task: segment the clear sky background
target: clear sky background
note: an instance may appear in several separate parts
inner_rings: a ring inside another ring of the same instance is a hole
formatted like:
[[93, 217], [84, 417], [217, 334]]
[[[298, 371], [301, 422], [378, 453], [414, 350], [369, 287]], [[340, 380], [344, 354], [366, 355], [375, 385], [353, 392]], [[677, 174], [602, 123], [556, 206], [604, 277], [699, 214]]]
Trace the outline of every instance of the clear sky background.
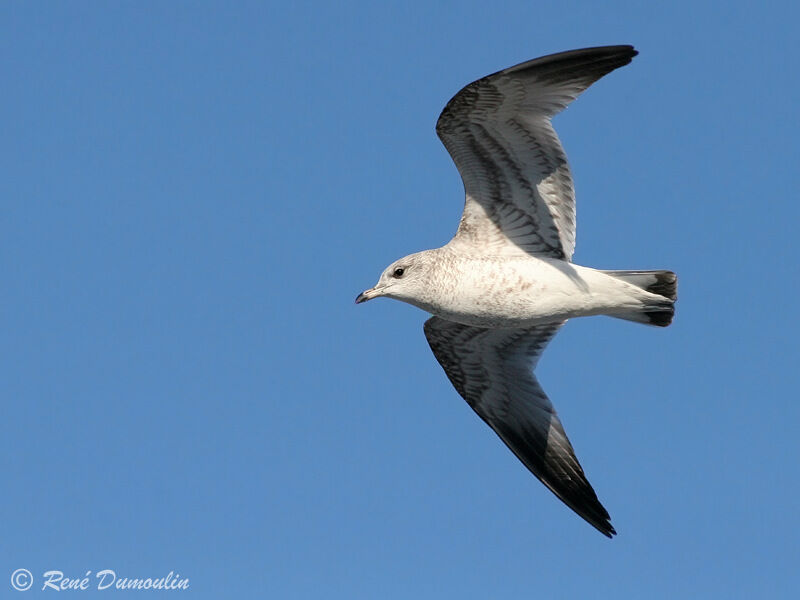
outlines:
[[[382, 3], [5, 2], [0, 7], [0, 270], [1, 458], [0, 597], [18, 597], [8, 583], [13, 569], [28, 568], [40, 588], [42, 572], [55, 568], [72, 577], [109, 568], [122, 577], [156, 577], [179, 571], [196, 598], [795, 598], [800, 585], [798, 335], [798, 74], [797, 3], [469, 2], [427, 3]], [[565, 507], [528, 472], [457, 395], [427, 347], [422, 331], [425, 313], [395, 301], [352, 304], [390, 262], [408, 253], [444, 244], [454, 232], [464, 199], [459, 176], [433, 130], [445, 102], [465, 84], [488, 73], [543, 54], [591, 45], [635, 44], [641, 55], [594, 86], [554, 122], [571, 160], [578, 195], [578, 263], [601, 268], [672, 268], [680, 277], [677, 317], [666, 331], [602, 317], [570, 322], [547, 350], [537, 370], [619, 535], [609, 541]]]

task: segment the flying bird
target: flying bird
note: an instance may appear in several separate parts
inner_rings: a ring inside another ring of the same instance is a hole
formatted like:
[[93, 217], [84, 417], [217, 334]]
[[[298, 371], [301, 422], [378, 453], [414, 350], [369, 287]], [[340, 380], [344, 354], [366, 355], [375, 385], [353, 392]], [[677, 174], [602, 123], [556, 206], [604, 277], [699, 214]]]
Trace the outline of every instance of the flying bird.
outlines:
[[465, 205], [457, 232], [445, 246], [400, 258], [384, 270], [377, 284], [358, 295], [356, 304], [381, 296], [407, 302], [434, 315], [424, 323], [424, 332], [432, 351], [456, 390], [530, 471], [565, 504], [608, 538], [616, 533], [609, 516], [586, 477], [553, 406], [532, 372], [543, 350], [567, 319], [601, 314], [664, 328], [673, 321], [678, 277], [669, 270], [598, 270], [571, 263], [576, 235], [574, 187], [567, 158], [550, 120], [590, 85], [612, 71], [631, 62], [638, 52], [628, 45], [574, 50], [537, 58], [503, 70], [468, 84], [447, 103], [437, 122], [436, 131], [458, 169], [465, 188]]

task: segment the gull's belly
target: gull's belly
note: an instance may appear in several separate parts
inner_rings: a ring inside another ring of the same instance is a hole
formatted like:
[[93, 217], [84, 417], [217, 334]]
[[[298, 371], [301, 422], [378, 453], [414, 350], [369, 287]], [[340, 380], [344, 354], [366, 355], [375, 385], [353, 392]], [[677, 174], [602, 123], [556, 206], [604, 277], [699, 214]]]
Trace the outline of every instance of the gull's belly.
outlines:
[[563, 320], [567, 318], [601, 313], [606, 303], [603, 293], [598, 294], [606, 277], [596, 271], [561, 261], [528, 257], [510, 260], [506, 258], [494, 261], [489, 257], [459, 260], [457, 265], [451, 265], [449, 280], [438, 288], [444, 292], [429, 309], [442, 318], [481, 327], [521, 327]]

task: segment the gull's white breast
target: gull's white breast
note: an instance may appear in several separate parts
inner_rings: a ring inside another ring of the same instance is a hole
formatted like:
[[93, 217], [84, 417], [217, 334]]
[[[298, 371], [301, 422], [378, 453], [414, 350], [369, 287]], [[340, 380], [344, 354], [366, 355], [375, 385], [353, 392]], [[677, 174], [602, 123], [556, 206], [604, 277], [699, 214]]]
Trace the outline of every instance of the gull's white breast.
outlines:
[[558, 321], [573, 317], [622, 312], [641, 306], [644, 292], [638, 288], [599, 271], [556, 259], [540, 258], [521, 253], [519, 257], [464, 255], [443, 248], [436, 251], [438, 267], [431, 274], [429, 295], [415, 304], [442, 318], [469, 325], [491, 328], [500, 327], [522, 327]]

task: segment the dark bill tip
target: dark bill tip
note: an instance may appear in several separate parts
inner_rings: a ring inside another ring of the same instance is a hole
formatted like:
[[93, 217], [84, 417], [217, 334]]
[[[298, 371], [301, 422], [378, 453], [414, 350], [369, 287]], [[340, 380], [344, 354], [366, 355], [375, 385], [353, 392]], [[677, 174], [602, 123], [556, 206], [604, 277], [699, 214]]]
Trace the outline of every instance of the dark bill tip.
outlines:
[[374, 298], [380, 294], [375, 288], [371, 288], [366, 290], [358, 295], [355, 300], [355, 303], [358, 304]]

